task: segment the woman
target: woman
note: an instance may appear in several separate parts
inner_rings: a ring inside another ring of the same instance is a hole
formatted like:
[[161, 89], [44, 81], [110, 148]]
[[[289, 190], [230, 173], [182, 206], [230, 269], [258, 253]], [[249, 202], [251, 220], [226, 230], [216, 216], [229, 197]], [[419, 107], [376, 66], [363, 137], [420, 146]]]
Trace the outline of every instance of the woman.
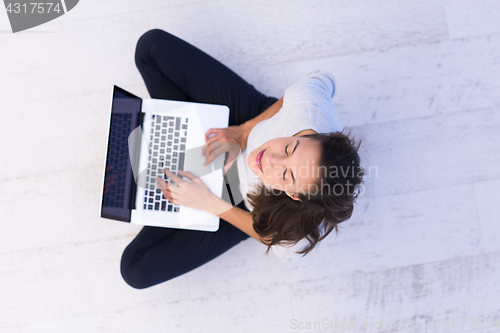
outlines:
[[[164, 173], [178, 185], [170, 186], [158, 177], [158, 186], [167, 200], [177, 204], [207, 211], [220, 217], [220, 226], [217, 232], [210, 232], [145, 226], [122, 254], [121, 271], [124, 280], [131, 286], [138, 289], [146, 288], [179, 276], [215, 258], [243, 240], [253, 237], [267, 246], [267, 254], [271, 248], [281, 260], [293, 260], [308, 253], [335, 228], [338, 233], [337, 224], [351, 217], [354, 201], [359, 193], [354, 192], [362, 184], [363, 172], [354, 142], [342, 133], [343, 125], [333, 109], [332, 98], [335, 92], [335, 80], [327, 71], [317, 70], [287, 89], [281, 99], [265, 96], [221, 63], [190, 44], [160, 29], [153, 29], [142, 35], [137, 44], [135, 61], [152, 98], [176, 100], [227, 105], [230, 110], [229, 127], [224, 129], [210, 129], [205, 135], [207, 144], [203, 149], [208, 161], [223, 153], [229, 152], [224, 174], [233, 163], [236, 156], [241, 191], [244, 201], [234, 206], [217, 197], [194, 174], [179, 171], [177, 175], [165, 169]], [[237, 145], [240, 154], [231, 148]]]

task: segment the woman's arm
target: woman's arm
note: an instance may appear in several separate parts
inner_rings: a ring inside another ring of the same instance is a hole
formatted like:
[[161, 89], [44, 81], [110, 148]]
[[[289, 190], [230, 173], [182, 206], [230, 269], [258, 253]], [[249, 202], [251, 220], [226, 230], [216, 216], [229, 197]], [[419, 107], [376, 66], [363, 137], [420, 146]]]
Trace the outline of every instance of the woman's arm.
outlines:
[[[212, 214], [216, 215], [223, 219], [260, 242], [267, 245], [264, 241], [268, 241], [268, 238], [261, 238], [255, 231], [253, 227], [253, 220], [251, 216], [251, 213], [238, 207], [234, 206], [219, 198], [214, 196], [213, 208], [215, 208]], [[283, 97], [282, 97], [263, 112], [256, 117], [247, 121], [240, 125], [245, 134], [245, 144], [250, 132], [256, 124], [273, 116], [282, 108], [283, 104]]]
[[[256, 117], [240, 125], [235, 125], [224, 128], [213, 128], [208, 130], [205, 134], [205, 138], [206, 144], [203, 148], [202, 155], [206, 157], [205, 166], [222, 153], [229, 152], [227, 160], [228, 161], [224, 168], [224, 174], [231, 167], [239, 153], [245, 149], [247, 145], [248, 136], [255, 125], [264, 120], [270, 118], [278, 112], [282, 108], [283, 102], [283, 97]], [[225, 142], [232, 143], [236, 145], [224, 145]], [[239, 151], [235, 150], [239, 147]], [[214, 150], [214, 154], [210, 153]]]
[[272, 105], [263, 112], [256, 117], [247, 121], [241, 125], [245, 132], [247, 140], [250, 132], [256, 124], [266, 119], [268, 119], [275, 115], [282, 107], [283, 105], [283, 97], [282, 97]]
[[[255, 231], [253, 228], [253, 220], [251, 216], [251, 213], [238, 207], [234, 206], [219, 198], [213, 195], [211, 206], [210, 213], [218, 216], [260, 242], [267, 245], [259, 235]], [[269, 239], [264, 238], [265, 241]]]

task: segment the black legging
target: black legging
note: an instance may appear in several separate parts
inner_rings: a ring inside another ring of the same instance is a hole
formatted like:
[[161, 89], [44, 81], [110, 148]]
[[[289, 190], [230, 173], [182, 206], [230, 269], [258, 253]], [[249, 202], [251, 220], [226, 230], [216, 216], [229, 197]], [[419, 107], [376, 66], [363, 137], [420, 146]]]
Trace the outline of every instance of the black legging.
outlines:
[[[202, 51], [172, 34], [159, 29], [153, 29], [142, 35], [137, 43], [135, 61], [152, 98], [227, 105], [230, 110], [229, 125], [239, 125], [255, 117], [277, 101], [277, 98], [265, 96], [228, 68]], [[121, 260], [121, 273], [124, 280], [132, 287], [142, 289], [164, 282], [190, 271], [217, 257], [249, 236], [223, 219], [220, 219], [220, 226], [217, 232], [209, 232], [181, 229], [144, 226], [132, 242], [125, 248]], [[242, 201], [237, 207], [247, 210]]]

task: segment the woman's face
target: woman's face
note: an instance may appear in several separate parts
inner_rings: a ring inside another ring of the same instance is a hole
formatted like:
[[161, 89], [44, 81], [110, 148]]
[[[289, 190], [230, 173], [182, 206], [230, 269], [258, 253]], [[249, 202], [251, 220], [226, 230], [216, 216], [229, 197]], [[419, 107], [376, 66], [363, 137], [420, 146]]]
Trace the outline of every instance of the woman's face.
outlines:
[[317, 168], [320, 156], [320, 143], [316, 140], [299, 136], [292, 137], [283, 137], [274, 139], [267, 142], [250, 153], [247, 162], [250, 168], [263, 183], [274, 189], [279, 190], [286, 191], [288, 195], [295, 199], [292, 195], [299, 193], [308, 193], [309, 189], [309, 185], [315, 183], [318, 177], [317, 172]]

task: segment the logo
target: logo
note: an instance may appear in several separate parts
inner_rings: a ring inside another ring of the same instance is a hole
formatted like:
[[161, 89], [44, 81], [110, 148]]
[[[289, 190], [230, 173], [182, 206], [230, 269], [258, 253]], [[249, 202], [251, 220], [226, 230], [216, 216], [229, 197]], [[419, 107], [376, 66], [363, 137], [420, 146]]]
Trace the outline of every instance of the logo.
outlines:
[[22, 31], [41, 25], [65, 14], [76, 6], [79, 0], [63, 0], [47, 2], [40, 2], [12, 0], [4, 0], [4, 2], [10, 23], [13, 33]]

